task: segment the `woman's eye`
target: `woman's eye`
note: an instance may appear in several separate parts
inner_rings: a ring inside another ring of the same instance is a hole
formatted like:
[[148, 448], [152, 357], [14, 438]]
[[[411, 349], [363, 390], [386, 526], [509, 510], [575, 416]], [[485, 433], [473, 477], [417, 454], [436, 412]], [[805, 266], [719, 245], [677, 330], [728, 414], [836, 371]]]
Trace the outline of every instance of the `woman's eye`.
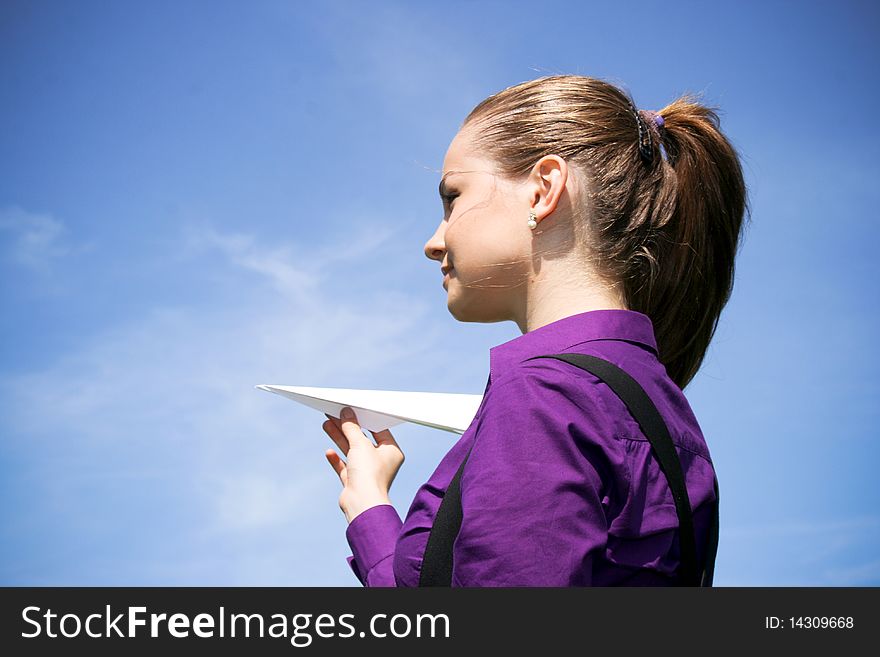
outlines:
[[458, 194], [450, 194], [446, 195], [443, 195], [442, 198], [445, 206], [447, 206], [451, 207], [451, 206], [456, 197], [457, 198]]

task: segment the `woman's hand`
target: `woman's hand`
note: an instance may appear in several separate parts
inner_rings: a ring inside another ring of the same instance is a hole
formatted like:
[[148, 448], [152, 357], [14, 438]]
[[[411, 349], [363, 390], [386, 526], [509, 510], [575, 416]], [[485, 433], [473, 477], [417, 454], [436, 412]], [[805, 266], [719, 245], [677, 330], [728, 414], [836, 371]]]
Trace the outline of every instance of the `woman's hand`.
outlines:
[[390, 504], [388, 493], [393, 480], [405, 457], [388, 429], [377, 433], [370, 431], [377, 444], [365, 436], [357, 422], [353, 411], [347, 407], [342, 410], [341, 420], [325, 414], [329, 419], [321, 425], [346, 458], [345, 462], [332, 448], [325, 451], [325, 456], [338, 475], [343, 486], [339, 499], [339, 505], [349, 523], [358, 515], [369, 508], [382, 504]]

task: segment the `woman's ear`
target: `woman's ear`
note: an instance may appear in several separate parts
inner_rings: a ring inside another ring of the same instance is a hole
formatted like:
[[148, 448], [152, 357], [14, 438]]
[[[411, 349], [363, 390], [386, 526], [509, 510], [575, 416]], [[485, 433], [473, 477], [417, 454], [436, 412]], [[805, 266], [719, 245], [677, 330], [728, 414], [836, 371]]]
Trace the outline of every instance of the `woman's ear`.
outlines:
[[555, 210], [560, 199], [565, 190], [568, 178], [568, 166], [564, 159], [556, 155], [546, 155], [535, 164], [530, 175], [532, 209], [535, 213], [538, 223]]

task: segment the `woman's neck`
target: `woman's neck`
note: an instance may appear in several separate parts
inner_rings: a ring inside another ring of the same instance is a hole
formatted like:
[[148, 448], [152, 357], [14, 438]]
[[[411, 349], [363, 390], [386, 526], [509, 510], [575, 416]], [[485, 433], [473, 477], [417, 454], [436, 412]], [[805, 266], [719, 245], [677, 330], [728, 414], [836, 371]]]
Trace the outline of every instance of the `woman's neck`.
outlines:
[[627, 309], [619, 289], [599, 281], [597, 277], [591, 276], [585, 271], [573, 276], [571, 271], [578, 271], [569, 264], [558, 260], [554, 265], [545, 259], [541, 273], [533, 275], [527, 286], [525, 299], [513, 318], [523, 334], [558, 320], [577, 314], [593, 310], [606, 309]]

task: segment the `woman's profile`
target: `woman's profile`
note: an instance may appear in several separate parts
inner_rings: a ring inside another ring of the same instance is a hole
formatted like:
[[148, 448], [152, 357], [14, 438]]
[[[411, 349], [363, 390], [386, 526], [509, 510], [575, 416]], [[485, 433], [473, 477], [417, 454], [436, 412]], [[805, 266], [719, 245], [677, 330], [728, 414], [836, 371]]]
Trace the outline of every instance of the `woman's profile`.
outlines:
[[698, 371], [730, 293], [747, 200], [739, 157], [720, 129], [717, 113], [686, 94], [655, 113], [637, 109], [629, 94], [609, 82], [583, 76], [559, 75], [523, 82], [486, 98], [468, 114], [445, 154], [440, 187], [445, 214], [424, 249], [442, 272], [449, 313], [462, 322], [515, 321], [523, 335], [490, 349], [490, 368], [482, 402], [472, 423], [418, 491], [402, 521], [387, 494], [404, 456], [388, 430], [366, 437], [354, 418], [328, 419], [323, 426], [346, 459], [330, 448], [326, 456], [344, 484], [338, 503], [347, 517], [351, 568], [364, 586], [424, 586], [423, 562], [440, 507], [449, 490], [459, 515], [450, 539], [451, 586], [659, 586], [683, 584], [682, 502], [673, 495], [672, 475], [662, 467], [644, 425], [602, 377], [547, 354], [574, 354], [610, 362], [647, 394], [674, 446], [699, 567], [714, 559], [712, 515], [718, 512], [715, 471], [702, 431], [682, 391]]

